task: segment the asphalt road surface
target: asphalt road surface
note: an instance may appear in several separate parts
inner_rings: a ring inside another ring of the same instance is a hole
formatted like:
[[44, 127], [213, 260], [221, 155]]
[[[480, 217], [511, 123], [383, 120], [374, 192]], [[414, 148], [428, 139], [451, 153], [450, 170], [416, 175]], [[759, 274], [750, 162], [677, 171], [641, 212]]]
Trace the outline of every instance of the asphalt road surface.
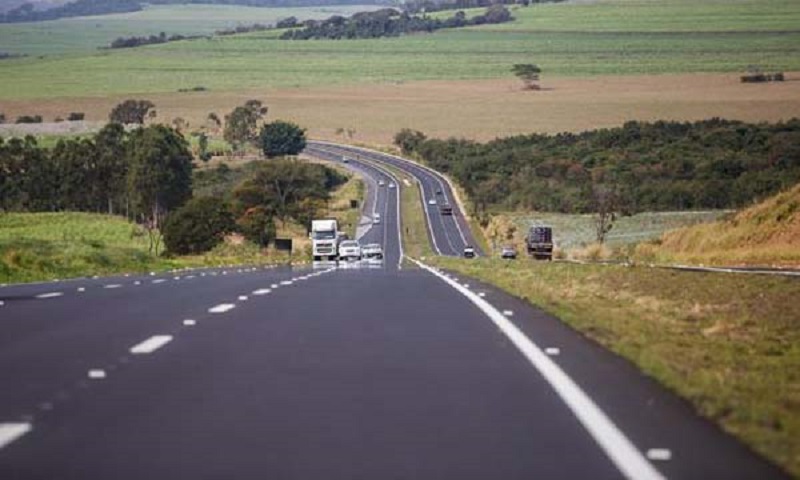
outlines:
[[[0, 479], [505, 479], [670, 478], [725, 479], [784, 478], [783, 473], [694, 413], [689, 405], [642, 375], [627, 363], [540, 311], [492, 287], [420, 266], [398, 268], [402, 254], [397, 190], [376, 186], [392, 176], [373, 161], [350, 165], [373, 184], [365, 209], [383, 212], [383, 222], [370, 228], [362, 239], [383, 243], [388, 254], [383, 267], [343, 266], [214, 269], [4, 286], [0, 293]], [[442, 224], [453, 242], [458, 227]]]

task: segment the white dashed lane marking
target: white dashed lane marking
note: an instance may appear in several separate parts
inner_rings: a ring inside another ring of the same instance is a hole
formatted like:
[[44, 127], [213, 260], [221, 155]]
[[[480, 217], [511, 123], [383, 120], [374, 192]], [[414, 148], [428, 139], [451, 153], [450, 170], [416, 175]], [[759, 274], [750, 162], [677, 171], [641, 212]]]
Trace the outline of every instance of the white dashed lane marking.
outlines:
[[242, 295], [238, 297], [238, 300], [241, 301], [247, 301], [248, 299], [248, 297], [244, 295]]
[[36, 298], [40, 299], [44, 299], [60, 297], [64, 295], [63, 292], [51, 292], [49, 293], [45, 293], [37, 295]]
[[282, 285], [292, 285], [293, 282], [291, 281], [283, 281], [279, 283]]
[[503, 310], [502, 314], [505, 316], [513, 316], [513, 311], [509, 310]]
[[662, 448], [651, 448], [646, 453], [647, 458], [654, 461], [666, 461], [671, 460], [672, 454], [670, 450]]
[[263, 295], [267, 294], [271, 292], [271, 289], [265, 288], [266, 289], [261, 289], [255, 290], [251, 293], [254, 295]]
[[0, 450], [6, 446], [30, 431], [32, 427], [30, 423], [0, 423]]
[[105, 289], [115, 289], [120, 288], [123, 286], [120, 284], [109, 284], [104, 286]]
[[276, 284], [271, 284], [271, 288], [274, 289], [278, 288], [280, 286]]
[[162, 283], [166, 281], [165, 279], [156, 279], [152, 281], [153, 284], [157, 284]]
[[184, 319], [182, 323], [186, 326], [192, 326], [196, 325], [196, 321], [192, 319]]
[[556, 356], [560, 354], [560, 349], [555, 347], [547, 347], [549, 348], [545, 348], [545, 353], [551, 356]]
[[211, 313], [224, 313], [235, 308], [235, 304], [220, 304], [213, 307], [209, 308], [208, 312]]
[[93, 369], [88, 371], [88, 377], [91, 379], [103, 379], [107, 376], [105, 371], [101, 369]]
[[148, 354], [153, 352], [162, 347], [171, 341], [172, 341], [173, 337], [169, 335], [155, 335], [131, 348], [130, 351], [133, 354]]

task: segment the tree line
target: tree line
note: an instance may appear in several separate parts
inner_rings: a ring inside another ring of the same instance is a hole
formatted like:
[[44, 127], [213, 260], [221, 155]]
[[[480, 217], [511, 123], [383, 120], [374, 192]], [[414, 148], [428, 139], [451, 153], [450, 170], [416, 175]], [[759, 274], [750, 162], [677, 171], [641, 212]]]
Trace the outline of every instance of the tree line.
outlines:
[[553, 135], [532, 134], [501, 138], [485, 143], [459, 139], [428, 139], [423, 133], [406, 129], [396, 134], [395, 143], [407, 154], [414, 154], [430, 166], [450, 175], [462, 185], [473, 200], [477, 213], [491, 208], [532, 210], [571, 213], [597, 212], [598, 198], [614, 198], [615, 209], [622, 212], [739, 208], [800, 182], [800, 118], [773, 124], [766, 123], [752, 124], [715, 118], [696, 122], [627, 122], [622, 127]]
[[118, 37], [109, 44], [108, 48], [112, 49], [127, 48], [132, 48], [147, 45], [160, 44], [177, 41], [201, 38], [206, 38], [205, 36], [199, 35], [186, 36], [178, 34], [168, 36], [164, 31], [158, 35], [123, 37]]
[[501, 23], [514, 20], [507, 8], [502, 5], [493, 5], [487, 9], [483, 15], [479, 15], [468, 18], [463, 11], [456, 12], [452, 17], [445, 19], [433, 18], [411, 14], [390, 8], [383, 9], [372, 12], [363, 12], [355, 14], [350, 17], [334, 16], [322, 21], [309, 20], [303, 23], [303, 28], [292, 29], [283, 33], [280, 38], [286, 40], [331, 39], [351, 39], [391, 37], [420, 32], [432, 32], [440, 29], [464, 27], [464, 26]]

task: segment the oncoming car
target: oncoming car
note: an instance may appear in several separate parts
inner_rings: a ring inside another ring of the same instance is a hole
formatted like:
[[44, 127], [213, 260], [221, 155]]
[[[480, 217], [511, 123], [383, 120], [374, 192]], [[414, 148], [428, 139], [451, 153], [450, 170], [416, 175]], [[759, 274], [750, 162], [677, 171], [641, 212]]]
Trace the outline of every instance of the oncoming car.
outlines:
[[379, 186], [381, 187], [385, 186], [385, 184], [384, 180], [379, 180], [378, 183]]
[[362, 255], [361, 248], [358, 241], [354, 240], [345, 240], [340, 243], [339, 248], [339, 259], [347, 261], [348, 260], [360, 260]]
[[475, 249], [471, 246], [468, 245], [464, 247], [463, 254], [464, 258], [473, 258], [476, 256]]
[[373, 216], [373, 224], [380, 224], [381, 222], [381, 214], [379, 213], [375, 213]]
[[516, 249], [512, 246], [506, 245], [508, 246], [503, 246], [501, 252], [501, 258], [506, 259], [516, 259], [517, 257], [517, 253]]
[[437, 203], [435, 199], [434, 198], [430, 198], [428, 201], [429, 206], [430, 205], [434, 205], [434, 207]]

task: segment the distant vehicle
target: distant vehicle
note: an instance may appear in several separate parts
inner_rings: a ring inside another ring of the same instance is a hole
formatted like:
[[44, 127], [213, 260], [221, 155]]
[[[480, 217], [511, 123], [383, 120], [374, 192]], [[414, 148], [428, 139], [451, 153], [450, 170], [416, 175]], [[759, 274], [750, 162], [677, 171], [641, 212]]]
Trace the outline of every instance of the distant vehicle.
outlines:
[[471, 246], [467, 245], [466, 247], [465, 245], [463, 252], [463, 256], [466, 258], [473, 258], [476, 256], [475, 249]]
[[552, 236], [552, 228], [548, 226], [543, 226], [539, 225], [530, 227], [528, 234], [525, 239], [527, 251], [529, 255], [538, 260], [552, 260], [553, 245]]
[[428, 204], [431, 205], [436, 205], [437, 203], [435, 199], [433, 198], [432, 198], [428, 200]]
[[384, 180], [379, 180], [378, 183], [378, 185], [382, 187], [386, 185], [385, 184]]
[[367, 244], [361, 248], [362, 259], [366, 260], [371, 263], [382, 263], [384, 255], [381, 245], [376, 243], [372, 244]]
[[373, 217], [373, 224], [380, 224], [381, 222], [381, 214], [379, 213], [375, 213]]
[[342, 159], [343, 163], [350, 163], [350, 158], [345, 156]]
[[393, 183], [389, 183], [388, 187], [392, 189], [393, 189], [397, 186]]
[[440, 195], [444, 194], [443, 193], [441, 189], [436, 189], [436, 194]]
[[516, 249], [512, 246], [503, 246], [501, 252], [501, 258], [506, 259], [516, 259], [517, 257], [517, 253]]
[[334, 261], [337, 259], [341, 232], [338, 231], [338, 223], [336, 219], [322, 219], [318, 220], [312, 220], [311, 232], [310, 237], [312, 241], [313, 261], [319, 261], [323, 260]]
[[361, 248], [358, 241], [354, 240], [345, 240], [340, 243], [339, 248], [339, 259], [347, 261], [348, 260], [360, 260], [362, 255]]
[[452, 216], [453, 214], [453, 207], [448, 204], [444, 204], [440, 206], [440, 214], [443, 215]]

